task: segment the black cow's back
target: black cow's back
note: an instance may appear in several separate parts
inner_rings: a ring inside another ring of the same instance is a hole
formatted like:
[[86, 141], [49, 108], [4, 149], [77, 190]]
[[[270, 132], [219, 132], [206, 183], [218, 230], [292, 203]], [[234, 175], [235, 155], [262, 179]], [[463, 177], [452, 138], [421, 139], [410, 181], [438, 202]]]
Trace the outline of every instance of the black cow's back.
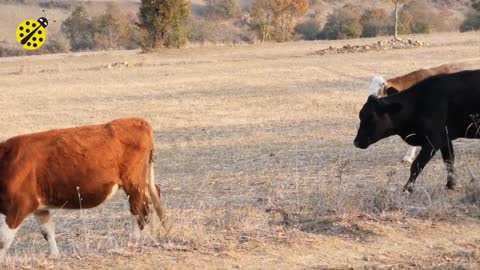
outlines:
[[[476, 132], [473, 127], [477, 124], [473, 119], [480, 118], [480, 70], [471, 70], [454, 73], [437, 75], [420, 82], [409, 89], [394, 95], [385, 98], [386, 101], [393, 102], [399, 102], [404, 106], [407, 113], [401, 116], [398, 122], [407, 123], [402, 125], [397, 131], [400, 136], [403, 137], [413, 133], [427, 135], [432, 133], [441, 132], [447, 133], [450, 139], [455, 139], [461, 137], [480, 137], [480, 131]], [[478, 123], [480, 127], [480, 120]]]

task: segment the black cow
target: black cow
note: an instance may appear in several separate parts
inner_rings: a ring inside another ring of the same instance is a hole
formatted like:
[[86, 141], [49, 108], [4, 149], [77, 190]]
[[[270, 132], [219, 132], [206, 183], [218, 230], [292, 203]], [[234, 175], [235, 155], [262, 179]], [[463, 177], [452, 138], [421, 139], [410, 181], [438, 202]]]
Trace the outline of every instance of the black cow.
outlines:
[[394, 95], [381, 98], [370, 96], [360, 112], [360, 126], [354, 144], [357, 148], [365, 149], [372, 144], [384, 138], [394, 135], [399, 135], [404, 141], [413, 146], [421, 146], [421, 151], [411, 165], [411, 173], [408, 181], [403, 190], [412, 192], [416, 178], [436, 152], [440, 149], [448, 174], [446, 187], [453, 190], [455, 186], [454, 171], [454, 153], [451, 141], [460, 138], [480, 138], [480, 70], [471, 70], [456, 73], [437, 75], [420, 82], [406, 90]]

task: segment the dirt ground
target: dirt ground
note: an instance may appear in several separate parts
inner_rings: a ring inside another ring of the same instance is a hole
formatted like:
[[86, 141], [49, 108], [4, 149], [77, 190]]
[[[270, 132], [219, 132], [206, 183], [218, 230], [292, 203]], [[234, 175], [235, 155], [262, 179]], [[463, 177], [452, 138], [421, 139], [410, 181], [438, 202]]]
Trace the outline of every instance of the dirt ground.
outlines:
[[[48, 247], [31, 217], [21, 227], [9, 252], [10, 262], [1, 268], [12, 269], [359, 269], [367, 268], [390, 269], [478, 269], [480, 265], [480, 148], [475, 140], [460, 140], [455, 143], [459, 188], [453, 192], [445, 192], [446, 172], [439, 157], [431, 161], [420, 177], [414, 193], [407, 196], [400, 191], [408, 176], [409, 165], [399, 162], [408, 146], [396, 137], [385, 139], [364, 151], [352, 147], [358, 121], [358, 112], [365, 100], [370, 79], [375, 75], [394, 76], [422, 67], [451, 62], [464, 62], [473, 68], [480, 68], [480, 33], [474, 32], [465, 34], [451, 33], [414, 37], [430, 44], [422, 48], [340, 55], [314, 55], [314, 51], [331, 46], [342, 46], [348, 41], [326, 41], [222, 47], [201, 47], [141, 54], [136, 51], [119, 51], [37, 56], [0, 59], [0, 138], [50, 129], [105, 122], [115, 118], [135, 116], [148, 119], [155, 130], [157, 182], [161, 185], [169, 211], [172, 228], [167, 232], [154, 226], [147, 227], [140, 245], [129, 246], [130, 219], [125, 195], [120, 191], [110, 201], [98, 208], [79, 211], [56, 210], [57, 239], [62, 256], [57, 259], [47, 258]], [[369, 44], [379, 39], [349, 40], [351, 44]]]

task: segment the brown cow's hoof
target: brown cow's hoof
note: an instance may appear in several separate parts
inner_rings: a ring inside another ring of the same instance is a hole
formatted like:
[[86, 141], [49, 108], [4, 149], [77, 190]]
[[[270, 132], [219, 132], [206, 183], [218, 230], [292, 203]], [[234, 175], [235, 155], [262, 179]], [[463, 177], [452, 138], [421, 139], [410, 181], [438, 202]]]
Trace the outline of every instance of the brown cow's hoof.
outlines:
[[127, 243], [127, 247], [132, 249], [136, 249], [136, 248], [140, 247], [140, 244], [138, 239], [134, 240], [131, 240]]
[[58, 259], [60, 258], [60, 254], [58, 252], [56, 253], [50, 253], [48, 257], [50, 258], [48, 259], [54, 259], [52, 260]]
[[169, 234], [171, 231], [173, 227], [173, 226], [169, 219], [165, 217], [161, 222], [162, 227], [163, 227], [166, 232], [166, 234]]

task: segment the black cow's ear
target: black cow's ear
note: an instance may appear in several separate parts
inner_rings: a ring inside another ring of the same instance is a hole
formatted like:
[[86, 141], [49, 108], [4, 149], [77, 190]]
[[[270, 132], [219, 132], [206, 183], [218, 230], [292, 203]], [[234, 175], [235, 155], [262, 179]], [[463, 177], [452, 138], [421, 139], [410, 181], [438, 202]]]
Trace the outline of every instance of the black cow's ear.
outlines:
[[370, 95], [367, 100], [367, 104], [368, 102], [372, 102], [373, 104], [377, 104], [379, 103], [378, 98], [378, 97], [374, 95]]
[[399, 112], [403, 109], [403, 105], [399, 103], [388, 103], [382, 102], [381, 106], [380, 107], [382, 112], [390, 114], [394, 114]]
[[395, 94], [399, 92], [399, 90], [397, 90], [397, 89], [393, 87], [388, 87], [390, 88], [387, 88], [385, 92], [387, 96]]

